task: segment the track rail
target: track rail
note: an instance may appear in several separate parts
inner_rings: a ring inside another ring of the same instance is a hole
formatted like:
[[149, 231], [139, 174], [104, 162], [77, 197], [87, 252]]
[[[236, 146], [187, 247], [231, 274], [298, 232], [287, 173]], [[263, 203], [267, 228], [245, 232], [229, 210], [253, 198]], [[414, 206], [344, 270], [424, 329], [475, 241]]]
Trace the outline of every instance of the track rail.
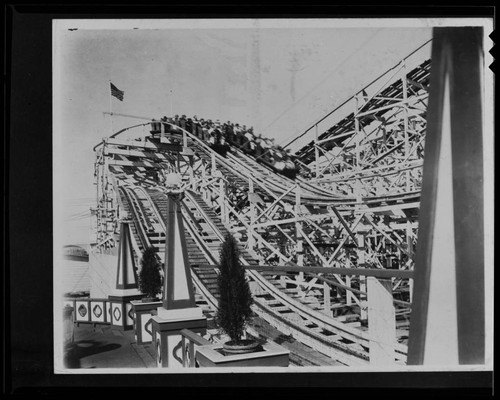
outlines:
[[[244, 190], [249, 190], [249, 179], [255, 180], [254, 191], [264, 197], [271, 197], [276, 198], [289, 191], [291, 192], [283, 197], [288, 201], [295, 202], [295, 190], [300, 190], [301, 201], [304, 205], [319, 206], [337, 205], [350, 208], [366, 205], [372, 207], [385, 204], [389, 202], [396, 205], [420, 200], [420, 191], [413, 192], [392, 194], [383, 196], [365, 196], [359, 201], [352, 197], [335, 194], [320, 187], [311, 184], [299, 177], [294, 181], [280, 176], [266, 167], [261, 165], [253, 159], [236, 150], [232, 150], [227, 159], [219, 155], [198, 139], [188, 133], [191, 139], [188, 143], [200, 157], [208, 163], [212, 161], [212, 156], [216, 157], [218, 167], [225, 178], [232, 181], [235, 185]], [[247, 163], [251, 163], [252, 168], [248, 167]], [[293, 185], [298, 186], [293, 189]]]
[[138, 250], [140, 254], [137, 254], [136, 257], [139, 258], [145, 249], [150, 246], [149, 240], [145, 231], [143, 223], [141, 221], [145, 222], [144, 218], [141, 214], [133, 200], [133, 194], [131, 189], [120, 186], [119, 189], [120, 197], [122, 204], [122, 206], [127, 213], [127, 214], [131, 216], [133, 222], [131, 225], [132, 234], [134, 238], [136, 244], [138, 248], [136, 251]]
[[[287, 332], [317, 350], [347, 365], [365, 365], [368, 360], [369, 336], [361, 330], [350, 327], [311, 308], [298, 300], [293, 298], [277, 287], [276, 282], [272, 282], [257, 271], [247, 271], [250, 278], [259, 285], [261, 293], [256, 295], [254, 311], [264, 319], [281, 330]], [[204, 203], [198, 195], [188, 192], [186, 196], [188, 200], [187, 207], [195, 207], [203, 216], [208, 225], [209, 230], [222, 242], [228, 231], [218, 219], [214, 212]], [[244, 248], [240, 248], [241, 260], [243, 264], [248, 265], [258, 263]], [[406, 346], [395, 344], [397, 362], [404, 363], [406, 358]]]
[[[280, 282], [271, 276], [254, 271], [247, 271], [253, 285], [255, 303], [253, 309], [258, 316], [282, 332], [290, 335], [316, 350], [346, 365], [367, 365], [369, 358], [370, 338], [366, 332], [322, 313], [307, 303], [311, 298], [298, 299], [297, 290], [280, 287]], [[189, 261], [192, 266], [194, 284], [212, 311], [217, 308], [217, 271], [198, 267], [204, 264], [217, 264], [218, 249], [228, 231], [215, 212], [194, 192], [187, 191], [182, 210], [188, 247]], [[339, 203], [349, 206], [360, 206], [364, 203], [344, 203], [351, 200], [332, 195], [320, 197], [317, 188], [309, 191], [286, 178], [282, 177], [262, 166], [256, 167], [257, 161], [251, 161], [253, 176], [251, 176], [246, 155], [230, 153], [227, 159], [214, 152], [202, 142], [186, 132], [188, 145], [206, 162], [212, 162], [214, 158], [225, 178], [229, 177], [233, 182], [244, 190], [248, 190], [250, 178], [255, 182], [254, 188], [266, 196], [288, 195], [291, 200], [296, 196], [290, 189], [299, 190], [304, 204], [332, 204]], [[152, 209], [165, 233], [167, 210], [167, 199], [165, 193], [152, 189], [143, 189], [136, 185], [134, 189], [119, 187], [120, 197], [132, 215], [140, 244], [148, 245], [147, 230], [153, 226], [147, 214]], [[420, 193], [407, 193], [391, 196], [373, 198], [365, 202], [364, 206], [371, 207], [383, 204], [396, 204], [407, 201], [414, 201]], [[257, 260], [240, 244], [241, 262], [245, 265], [258, 265]], [[404, 363], [406, 359], [406, 345], [395, 344], [397, 363]], [[150, 206], [143, 204], [134, 191], [142, 191], [144, 201], [150, 201]]]

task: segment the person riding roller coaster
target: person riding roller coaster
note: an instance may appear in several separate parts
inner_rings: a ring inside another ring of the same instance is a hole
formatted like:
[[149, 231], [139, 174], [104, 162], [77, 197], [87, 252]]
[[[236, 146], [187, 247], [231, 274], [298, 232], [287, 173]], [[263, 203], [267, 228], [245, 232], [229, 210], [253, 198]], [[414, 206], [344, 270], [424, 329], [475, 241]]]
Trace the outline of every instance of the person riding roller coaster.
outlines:
[[279, 146], [274, 145], [274, 139], [265, 138], [260, 135], [256, 136], [253, 132], [253, 128], [245, 125], [234, 124], [229, 121], [222, 123], [219, 120], [213, 121], [209, 119], [198, 118], [196, 115], [192, 118], [187, 118], [186, 115], [178, 116], [176, 114], [174, 118], [163, 117], [160, 122], [155, 120], [151, 123], [152, 129], [151, 134], [166, 134], [174, 136], [182, 136], [182, 129], [192, 134], [205, 143], [216, 152], [225, 158], [231, 146], [254, 158], [258, 162], [270, 168], [275, 172], [291, 179], [295, 179], [298, 173], [298, 168], [292, 156], [286, 151]]
[[177, 114], [174, 119], [165, 116], [160, 119], [160, 121], [152, 120], [151, 125], [151, 129], [150, 133], [154, 136], [159, 135], [171, 135], [175, 137], [182, 137], [182, 131], [179, 126], [175, 122], [178, 118]]

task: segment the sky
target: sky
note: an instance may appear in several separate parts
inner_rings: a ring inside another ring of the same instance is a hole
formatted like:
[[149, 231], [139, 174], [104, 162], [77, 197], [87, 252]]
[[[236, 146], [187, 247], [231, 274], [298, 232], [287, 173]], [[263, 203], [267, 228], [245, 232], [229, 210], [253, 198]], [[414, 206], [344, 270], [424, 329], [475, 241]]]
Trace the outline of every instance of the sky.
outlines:
[[[90, 223], [88, 209], [95, 204], [96, 191], [93, 182], [94, 146], [114, 131], [145, 121], [130, 118], [105, 115], [108, 111], [152, 118], [175, 114], [230, 121], [254, 127], [254, 131], [275, 139], [277, 144], [286, 144], [314, 123], [432, 37], [432, 22], [417, 21], [396, 24], [356, 21], [355, 25], [344, 21], [324, 20], [138, 20], [55, 20], [53, 29], [54, 115], [54, 156], [55, 226], [65, 244], [88, 243]], [[123, 103], [110, 96], [109, 81], [125, 92]], [[291, 150], [296, 150], [313, 138], [308, 135], [295, 143]], [[422, 56], [430, 58], [430, 51]]]

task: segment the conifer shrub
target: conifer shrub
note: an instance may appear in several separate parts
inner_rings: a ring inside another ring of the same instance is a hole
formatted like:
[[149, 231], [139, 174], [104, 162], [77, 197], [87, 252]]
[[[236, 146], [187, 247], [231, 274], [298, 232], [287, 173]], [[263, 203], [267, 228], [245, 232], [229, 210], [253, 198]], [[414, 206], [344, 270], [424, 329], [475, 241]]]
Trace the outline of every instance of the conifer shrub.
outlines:
[[150, 247], [144, 250], [141, 261], [141, 270], [139, 276], [139, 288], [141, 292], [145, 294], [147, 298], [155, 299], [158, 294], [161, 290], [162, 286], [161, 267], [161, 261], [154, 247]]
[[242, 343], [241, 339], [245, 330], [245, 327], [252, 313], [251, 308], [253, 301], [251, 292], [245, 274], [245, 270], [239, 259], [239, 252], [236, 240], [231, 234], [228, 234], [223, 242], [219, 251], [220, 259], [220, 271], [218, 277], [218, 286], [220, 294], [219, 306], [215, 318], [216, 322], [220, 329], [230, 337], [232, 344]]

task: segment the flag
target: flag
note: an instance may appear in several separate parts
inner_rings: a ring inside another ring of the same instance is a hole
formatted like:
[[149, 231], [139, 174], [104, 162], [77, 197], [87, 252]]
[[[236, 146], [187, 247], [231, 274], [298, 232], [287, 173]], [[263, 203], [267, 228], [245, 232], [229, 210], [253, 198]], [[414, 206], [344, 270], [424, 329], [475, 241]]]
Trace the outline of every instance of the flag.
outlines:
[[115, 97], [121, 101], [123, 101], [124, 93], [124, 91], [119, 90], [117, 87], [110, 82], [110, 85], [111, 95]]

